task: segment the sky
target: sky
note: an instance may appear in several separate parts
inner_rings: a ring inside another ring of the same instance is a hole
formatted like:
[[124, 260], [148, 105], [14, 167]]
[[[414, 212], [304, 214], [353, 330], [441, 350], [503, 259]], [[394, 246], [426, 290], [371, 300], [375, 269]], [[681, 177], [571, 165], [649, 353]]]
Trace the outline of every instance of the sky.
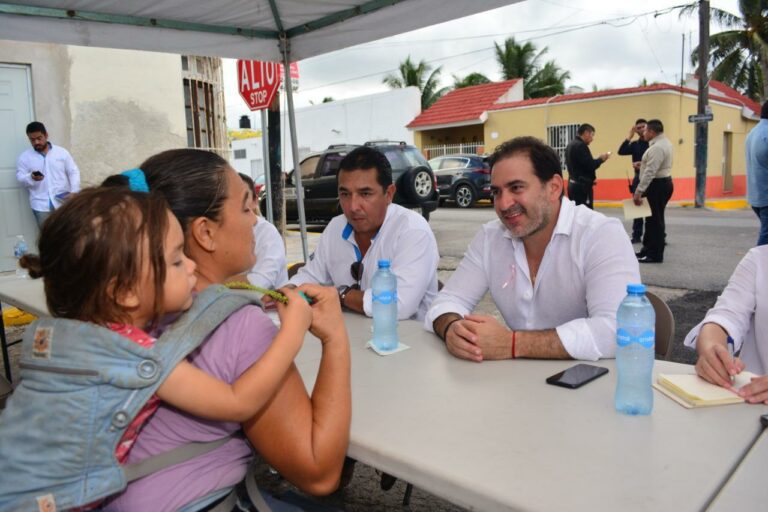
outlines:
[[[644, 78], [650, 82], [679, 83], [681, 71], [691, 74], [690, 52], [698, 43], [698, 20], [696, 15], [682, 17], [671, 8], [693, 0], [646, 0], [639, 2], [588, 0], [527, 0], [501, 8], [304, 60], [299, 62], [300, 78], [294, 101], [296, 108], [322, 102], [323, 98], [344, 99], [389, 90], [381, 81], [386, 74], [397, 73], [398, 65], [409, 56], [416, 62], [424, 59], [434, 68], [441, 66], [441, 86], [452, 86], [454, 76], [461, 77], [473, 72], [481, 72], [494, 81], [502, 79], [495, 57], [494, 42], [501, 44], [508, 37], [514, 37], [518, 43], [529, 41], [538, 49], [548, 48], [540, 60], [541, 64], [553, 59], [560, 68], [571, 72], [565, 86], [578, 86], [587, 90], [638, 86]], [[235, 60], [224, 59], [224, 76], [227, 123], [230, 128], [237, 128], [240, 115], [251, 113], [238, 93]], [[738, 0], [710, 0], [711, 6], [738, 14]], [[710, 28], [712, 34], [723, 29], [713, 22]]]

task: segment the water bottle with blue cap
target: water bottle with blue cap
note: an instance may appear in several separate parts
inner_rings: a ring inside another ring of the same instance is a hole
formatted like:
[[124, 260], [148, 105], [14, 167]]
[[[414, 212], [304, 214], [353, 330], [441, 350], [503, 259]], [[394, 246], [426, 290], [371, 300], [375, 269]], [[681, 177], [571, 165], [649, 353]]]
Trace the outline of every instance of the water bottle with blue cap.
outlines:
[[617, 411], [630, 415], [646, 415], [651, 413], [653, 406], [652, 375], [655, 353], [655, 313], [653, 307], [645, 295], [646, 287], [642, 284], [628, 284], [627, 295], [619, 306], [617, 314], [617, 348], [616, 352], [617, 384], [615, 395], [615, 407]]
[[378, 261], [378, 269], [374, 275], [372, 281], [373, 325], [373, 343], [378, 350], [385, 351], [391, 351], [397, 348], [399, 342], [397, 331], [398, 318], [397, 307], [397, 280], [395, 274], [391, 272], [389, 260], [383, 259]]

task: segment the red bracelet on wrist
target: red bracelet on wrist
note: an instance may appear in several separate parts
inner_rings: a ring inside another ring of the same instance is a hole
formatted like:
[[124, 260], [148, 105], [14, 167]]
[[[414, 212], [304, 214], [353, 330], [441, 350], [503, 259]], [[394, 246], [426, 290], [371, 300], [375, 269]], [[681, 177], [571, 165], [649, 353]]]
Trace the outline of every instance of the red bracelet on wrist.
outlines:
[[512, 359], [516, 359], [516, 331], [512, 330], [512, 338], [511, 353]]

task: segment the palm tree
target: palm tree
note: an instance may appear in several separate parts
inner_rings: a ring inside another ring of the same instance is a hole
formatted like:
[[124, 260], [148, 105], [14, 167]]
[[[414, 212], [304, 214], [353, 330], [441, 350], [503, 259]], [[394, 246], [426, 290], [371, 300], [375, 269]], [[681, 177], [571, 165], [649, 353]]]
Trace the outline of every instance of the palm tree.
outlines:
[[[709, 63], [712, 67], [711, 78], [729, 85], [754, 100], [759, 101], [768, 97], [768, 0], [739, 0], [740, 17], [718, 8], [710, 8], [710, 17], [729, 30], [711, 35], [710, 40]], [[692, 4], [681, 10], [681, 14], [690, 14], [697, 8], [697, 4]], [[692, 51], [691, 60], [695, 66], [698, 61], [698, 47]]]
[[387, 85], [391, 88], [401, 88], [411, 86], [416, 86], [421, 92], [421, 105], [423, 111], [428, 108], [450, 89], [448, 87], [438, 88], [441, 70], [441, 67], [434, 69], [426, 62], [422, 60], [415, 65], [411, 60], [409, 55], [405, 61], [401, 62], [399, 68], [399, 75], [391, 74], [386, 75], [383, 79], [383, 83]]
[[565, 88], [565, 81], [570, 78], [570, 73], [559, 68], [554, 61], [549, 61], [540, 68], [539, 61], [548, 50], [547, 46], [538, 51], [532, 43], [517, 44], [513, 36], [505, 40], [502, 46], [495, 42], [496, 57], [501, 69], [502, 79], [507, 80], [518, 78], [524, 79], [524, 95], [525, 99], [532, 98], [545, 97], [563, 93]]
[[548, 97], [565, 93], [565, 81], [570, 79], [570, 73], [559, 68], [553, 60], [547, 63], [524, 82], [524, 90], [528, 88], [529, 98]]
[[490, 83], [491, 81], [486, 76], [481, 73], [474, 72], [467, 75], [463, 78], [453, 75], [454, 83], [454, 89]]

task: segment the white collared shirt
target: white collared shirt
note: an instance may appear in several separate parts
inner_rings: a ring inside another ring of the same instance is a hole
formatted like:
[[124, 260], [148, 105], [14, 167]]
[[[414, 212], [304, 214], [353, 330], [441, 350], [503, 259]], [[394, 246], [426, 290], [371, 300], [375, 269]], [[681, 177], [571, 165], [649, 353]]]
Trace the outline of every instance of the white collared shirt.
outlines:
[[[390, 259], [392, 272], [397, 276], [398, 318], [422, 320], [437, 292], [437, 268], [439, 256], [436, 240], [426, 220], [418, 214], [395, 204], [390, 204], [387, 209], [385, 220], [362, 260], [364, 270], [360, 285], [364, 292], [363, 305], [366, 316], [372, 316], [371, 281], [376, 270], [378, 259]], [[352, 227], [343, 214], [333, 218], [322, 234], [312, 259], [290, 280], [291, 284], [298, 285], [309, 282], [337, 286], [355, 284], [350, 268], [353, 262], [358, 261], [360, 252]]]
[[263, 217], [259, 217], [257, 223], [254, 227], [255, 249], [256, 263], [247, 275], [248, 282], [253, 285], [269, 289], [279, 288], [288, 282], [286, 255], [284, 241], [276, 227]]
[[759, 246], [751, 249], [740, 262], [713, 308], [709, 310], [702, 321], [688, 333], [684, 341], [685, 346], [695, 348], [699, 332], [705, 323], [715, 323], [721, 326], [734, 341], [735, 351], [741, 350], [739, 356], [749, 371], [761, 375], [768, 373], [768, 289], [765, 285], [768, 280], [768, 246]]
[[563, 198], [555, 229], [543, 257], [533, 287], [522, 240], [514, 237], [498, 219], [485, 224], [472, 241], [461, 263], [433, 302], [425, 320], [425, 327], [431, 331], [434, 320], [443, 314], [451, 312], [465, 315], [471, 312], [489, 289], [495, 303], [509, 328], [521, 331], [555, 329], [566, 351], [573, 359], [592, 360], [614, 357], [616, 341], [616, 315], [620, 303], [626, 295], [627, 284], [640, 282], [638, 261], [621, 222]]
[[[46, 156], [30, 148], [24, 152], [18, 157], [16, 176], [17, 180], [29, 190], [30, 203], [32, 210], [44, 212], [51, 210], [50, 205], [56, 208], [60, 207], [64, 195], [80, 191], [80, 173], [72, 157], [66, 149], [49, 143], [49, 148]], [[32, 180], [31, 173], [38, 170], [43, 173], [44, 179], [40, 181]]]

